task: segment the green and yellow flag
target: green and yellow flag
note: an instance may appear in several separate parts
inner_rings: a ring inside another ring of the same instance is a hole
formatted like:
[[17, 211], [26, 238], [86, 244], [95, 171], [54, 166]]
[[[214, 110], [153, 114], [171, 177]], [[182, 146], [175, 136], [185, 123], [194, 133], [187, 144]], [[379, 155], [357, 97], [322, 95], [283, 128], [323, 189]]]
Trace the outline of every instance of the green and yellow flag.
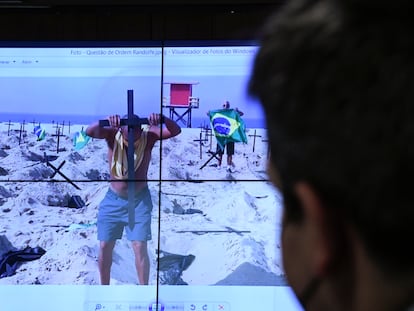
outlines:
[[83, 129], [80, 131], [75, 133], [73, 137], [73, 146], [75, 150], [79, 150], [81, 149], [89, 142], [90, 138]]
[[40, 125], [34, 127], [33, 132], [37, 137], [37, 141], [40, 141], [44, 139], [46, 135], [46, 134], [45, 130], [40, 127]]
[[217, 140], [217, 142], [222, 149], [224, 149], [224, 146], [229, 142], [240, 142], [247, 143], [247, 139], [245, 131], [245, 126], [244, 122], [239, 115], [236, 110], [232, 109], [221, 109], [217, 110], [213, 110], [209, 112], [210, 121], [213, 132]]

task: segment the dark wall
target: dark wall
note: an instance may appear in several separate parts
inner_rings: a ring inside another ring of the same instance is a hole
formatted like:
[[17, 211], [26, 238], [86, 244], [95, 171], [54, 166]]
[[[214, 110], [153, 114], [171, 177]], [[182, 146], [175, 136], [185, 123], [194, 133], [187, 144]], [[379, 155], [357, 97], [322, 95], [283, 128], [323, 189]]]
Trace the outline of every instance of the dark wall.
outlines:
[[45, 8], [0, 8], [0, 40], [186, 40], [197, 39], [201, 40], [240, 39], [255, 39], [261, 26], [266, 18], [281, 5], [280, 2], [269, 4], [215, 5], [165, 5], [151, 6], [147, 5], [135, 6], [60, 6]]

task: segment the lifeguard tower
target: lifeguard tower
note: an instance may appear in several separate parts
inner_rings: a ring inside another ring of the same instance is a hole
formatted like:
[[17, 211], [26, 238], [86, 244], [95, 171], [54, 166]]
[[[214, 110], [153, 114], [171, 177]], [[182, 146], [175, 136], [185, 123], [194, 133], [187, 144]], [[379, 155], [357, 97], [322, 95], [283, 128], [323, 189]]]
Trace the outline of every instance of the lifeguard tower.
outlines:
[[169, 110], [169, 118], [177, 122], [181, 122], [187, 127], [191, 128], [192, 113], [192, 109], [199, 109], [199, 98], [192, 95], [193, 86], [198, 84], [198, 82], [164, 82], [165, 85], [169, 85], [169, 94], [167, 93], [163, 98], [163, 107], [168, 108]]

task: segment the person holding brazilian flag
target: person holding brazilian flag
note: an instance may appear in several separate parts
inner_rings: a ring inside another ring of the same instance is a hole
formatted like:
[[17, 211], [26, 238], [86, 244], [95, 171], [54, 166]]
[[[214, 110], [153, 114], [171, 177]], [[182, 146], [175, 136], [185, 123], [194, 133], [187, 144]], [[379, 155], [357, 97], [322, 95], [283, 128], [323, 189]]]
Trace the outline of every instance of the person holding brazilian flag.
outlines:
[[237, 108], [231, 110], [229, 101], [225, 101], [223, 104], [223, 108], [218, 110], [212, 110], [207, 113], [210, 119], [211, 126], [214, 134], [217, 140], [217, 146], [216, 153], [218, 156], [218, 168], [221, 168], [223, 154], [226, 148], [227, 160], [227, 171], [231, 173], [234, 166], [233, 160], [234, 150], [234, 142], [240, 142], [247, 143], [247, 139], [245, 131], [245, 125], [241, 117], [244, 113]]

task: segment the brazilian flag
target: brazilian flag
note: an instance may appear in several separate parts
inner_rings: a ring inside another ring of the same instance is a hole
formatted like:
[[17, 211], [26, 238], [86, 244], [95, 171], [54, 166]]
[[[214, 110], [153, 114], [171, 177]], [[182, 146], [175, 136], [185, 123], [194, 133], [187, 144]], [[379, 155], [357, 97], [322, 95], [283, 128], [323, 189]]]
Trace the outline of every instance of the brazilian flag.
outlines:
[[44, 139], [46, 135], [46, 134], [45, 130], [40, 127], [40, 125], [34, 127], [33, 132], [37, 137], [37, 141], [40, 141]]
[[245, 131], [245, 126], [244, 122], [239, 115], [236, 110], [232, 109], [222, 109], [218, 110], [213, 110], [209, 112], [210, 121], [213, 132], [217, 140], [217, 142], [222, 149], [224, 149], [224, 146], [229, 142], [240, 142], [247, 143], [247, 139]]
[[73, 137], [73, 145], [75, 150], [79, 150], [83, 148], [89, 141], [90, 140], [90, 136], [88, 136], [84, 130], [82, 130], [80, 131], [75, 133]]

